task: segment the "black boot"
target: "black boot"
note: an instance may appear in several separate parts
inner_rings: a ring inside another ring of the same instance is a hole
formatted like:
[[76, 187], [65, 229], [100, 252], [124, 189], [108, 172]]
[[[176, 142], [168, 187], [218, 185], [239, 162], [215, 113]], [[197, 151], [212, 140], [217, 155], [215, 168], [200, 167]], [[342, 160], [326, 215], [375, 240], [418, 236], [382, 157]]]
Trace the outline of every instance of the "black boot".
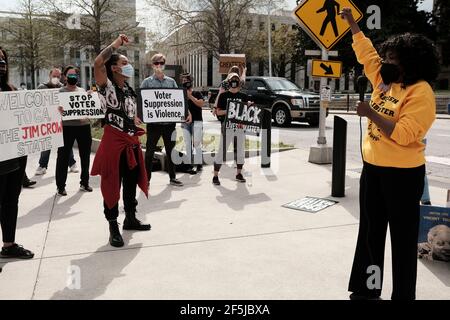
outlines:
[[123, 228], [123, 230], [144, 231], [148, 231], [152, 228], [150, 224], [143, 224], [137, 219], [135, 215], [135, 211], [132, 212], [128, 213], [126, 213], [126, 217], [124, 221]]
[[122, 236], [121, 236], [118, 224], [116, 220], [112, 220], [114, 221], [109, 221], [110, 238], [109, 239], [110, 245], [114, 247], [122, 247], [124, 246], [124, 242]]

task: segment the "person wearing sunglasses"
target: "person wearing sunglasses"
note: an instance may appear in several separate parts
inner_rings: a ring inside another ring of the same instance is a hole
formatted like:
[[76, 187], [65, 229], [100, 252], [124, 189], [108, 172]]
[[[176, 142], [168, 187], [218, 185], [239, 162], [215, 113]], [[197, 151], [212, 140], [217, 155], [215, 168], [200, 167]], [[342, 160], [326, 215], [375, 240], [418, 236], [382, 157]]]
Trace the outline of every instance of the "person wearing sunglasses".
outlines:
[[[154, 123], [150, 124], [147, 124], [147, 133], [146, 154], [145, 158], [148, 178], [150, 182], [152, 173], [153, 163], [153, 157], [159, 140], [162, 136], [168, 161], [168, 171], [170, 179], [170, 185], [182, 187], [183, 183], [176, 178], [175, 166], [172, 159], [172, 152], [175, 147], [176, 136], [172, 139], [173, 134], [176, 129], [176, 123]], [[162, 54], [158, 53], [151, 58], [154, 74], [143, 81], [141, 85], [141, 89], [167, 89], [178, 88], [175, 80], [165, 75], [165, 67], [166, 57]], [[191, 116], [189, 112], [187, 123], [191, 123]]]

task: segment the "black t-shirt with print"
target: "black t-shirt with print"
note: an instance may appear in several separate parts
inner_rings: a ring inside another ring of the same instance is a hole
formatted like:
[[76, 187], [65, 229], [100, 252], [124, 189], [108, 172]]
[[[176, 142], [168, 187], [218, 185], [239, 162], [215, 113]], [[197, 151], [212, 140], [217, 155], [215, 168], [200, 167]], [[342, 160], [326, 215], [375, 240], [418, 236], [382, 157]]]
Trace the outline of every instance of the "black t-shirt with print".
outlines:
[[245, 103], [249, 101], [249, 98], [247, 94], [241, 92], [233, 93], [229, 91], [222, 93], [219, 97], [218, 103], [217, 105], [218, 109], [225, 110], [227, 109], [227, 106], [229, 101], [240, 102]]
[[108, 79], [106, 87], [99, 88], [99, 94], [103, 110], [105, 110], [105, 117], [104, 122], [114, 128], [132, 135], [137, 131], [137, 128], [134, 121], [137, 113], [136, 95], [133, 89], [126, 83], [122, 90]]
[[[198, 107], [192, 100], [188, 99], [188, 106], [189, 110], [191, 113], [192, 117], [192, 121], [203, 121], [202, 112], [202, 108]], [[193, 91], [192, 94], [193, 97], [200, 100], [203, 100], [203, 97], [201, 93], [197, 91]]]

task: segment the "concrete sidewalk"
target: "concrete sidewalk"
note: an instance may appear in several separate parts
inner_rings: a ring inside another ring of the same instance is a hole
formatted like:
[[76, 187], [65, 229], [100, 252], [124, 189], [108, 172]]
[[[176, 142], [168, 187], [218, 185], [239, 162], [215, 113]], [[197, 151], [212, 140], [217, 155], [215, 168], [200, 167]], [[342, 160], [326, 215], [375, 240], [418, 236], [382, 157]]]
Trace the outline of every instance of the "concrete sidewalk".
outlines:
[[[139, 195], [139, 218], [152, 224], [152, 231], [141, 233], [124, 232], [126, 246], [120, 250], [108, 246], [108, 227], [102, 212], [102, 201], [98, 178], [92, 178], [93, 194], [78, 192], [78, 174], [69, 174], [67, 187], [68, 197], [62, 198], [55, 197], [54, 169], [56, 152], [52, 153], [49, 173], [39, 180], [35, 190], [24, 190], [21, 197], [17, 241], [35, 252], [35, 259], [28, 261], [0, 262], [3, 271], [0, 275], [0, 299], [261, 299], [348, 299], [347, 287], [358, 229], [358, 192], [360, 163], [348, 163], [347, 196], [337, 205], [315, 214], [281, 208], [283, 204], [308, 196], [329, 197], [331, 188], [331, 166], [317, 166], [307, 162], [309, 151], [295, 150], [274, 155], [272, 173], [262, 175], [258, 163], [247, 163], [245, 169], [252, 173], [252, 185], [233, 182], [234, 169], [225, 166], [221, 175], [222, 187], [215, 187], [211, 184], [212, 168], [207, 166], [202, 174], [197, 176], [179, 175], [186, 187], [178, 189], [167, 185], [169, 176], [160, 172], [153, 175], [150, 200]], [[425, 263], [419, 260], [417, 299], [450, 299], [450, 264], [438, 263]], [[389, 299], [391, 291], [390, 249], [387, 253], [383, 298]], [[446, 195], [443, 189], [431, 187], [433, 203], [444, 204]], [[70, 289], [71, 273], [80, 271], [80, 289]], [[36, 169], [37, 158], [29, 158], [28, 174]]]

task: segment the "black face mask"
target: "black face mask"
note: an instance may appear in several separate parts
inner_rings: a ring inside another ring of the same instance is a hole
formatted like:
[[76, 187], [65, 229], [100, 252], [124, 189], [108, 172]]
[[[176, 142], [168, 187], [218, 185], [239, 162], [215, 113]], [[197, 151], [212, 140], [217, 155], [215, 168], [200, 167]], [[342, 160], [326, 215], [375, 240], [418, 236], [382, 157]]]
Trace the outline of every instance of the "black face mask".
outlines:
[[184, 84], [183, 82], [183, 87], [186, 89], [191, 89], [192, 87], [192, 82], [185, 82]]
[[390, 84], [398, 81], [401, 75], [399, 67], [397, 65], [393, 64], [386, 63], [382, 63], [381, 69], [380, 72], [383, 82], [386, 85], [390, 85]]
[[234, 80], [230, 81], [230, 87], [233, 88], [238, 88], [240, 83], [241, 82], [237, 80]]
[[67, 79], [67, 83], [70, 85], [76, 85], [78, 82], [78, 76], [74, 76], [76, 75], [72, 76], [68, 76]]

